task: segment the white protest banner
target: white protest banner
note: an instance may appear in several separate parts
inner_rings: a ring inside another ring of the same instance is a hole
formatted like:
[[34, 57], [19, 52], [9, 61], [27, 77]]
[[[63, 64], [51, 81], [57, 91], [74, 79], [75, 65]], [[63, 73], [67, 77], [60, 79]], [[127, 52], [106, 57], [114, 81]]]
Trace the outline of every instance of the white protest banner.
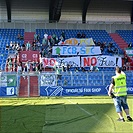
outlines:
[[53, 67], [55, 64], [57, 62], [59, 66], [67, 66], [68, 64], [72, 66], [72, 67], [76, 67], [76, 66], [80, 67], [80, 58], [78, 55], [77, 57], [73, 57], [61, 58], [42, 58], [43, 65], [44, 67], [48, 66], [49, 67]]
[[99, 46], [92, 46], [88, 47], [82, 46], [53, 46], [52, 53], [52, 55], [59, 55], [57, 54], [64, 55], [97, 55], [101, 54], [101, 51]]
[[93, 56], [85, 57], [81, 57], [81, 66], [84, 67], [89, 67], [92, 63], [93, 66], [102, 67], [116, 67], [117, 66], [122, 67], [122, 61], [121, 57], [110, 56], [106, 56], [102, 55], [103, 56]]
[[64, 44], [67, 45], [79, 45], [79, 46], [84, 45], [88, 45], [91, 46], [96, 44], [94, 43], [92, 38], [87, 38], [79, 39], [75, 38], [72, 38], [65, 40]]

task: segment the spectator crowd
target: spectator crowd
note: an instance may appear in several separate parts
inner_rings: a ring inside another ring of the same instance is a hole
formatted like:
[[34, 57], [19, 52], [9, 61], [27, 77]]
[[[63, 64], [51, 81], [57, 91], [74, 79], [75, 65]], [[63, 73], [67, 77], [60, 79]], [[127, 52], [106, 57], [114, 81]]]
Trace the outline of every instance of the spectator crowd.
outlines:
[[[45, 70], [45, 68], [43, 66], [42, 61], [41, 63], [37, 62], [29, 62], [29, 61], [25, 63], [19, 62], [18, 57], [18, 53], [21, 51], [27, 51], [31, 50], [35, 51], [39, 51], [40, 55], [41, 58], [45, 57], [47, 58], [51, 58], [52, 56], [52, 48], [53, 46], [62, 44], [63, 45], [66, 38], [65, 35], [65, 31], [62, 31], [62, 32], [59, 37], [55, 34], [53, 32], [53, 35], [49, 35], [46, 33], [45, 32], [43, 38], [41, 38], [39, 34], [35, 33], [34, 36], [34, 38], [32, 44], [29, 40], [27, 43], [23, 44], [22, 44], [15, 42], [10, 41], [10, 45], [7, 44], [6, 49], [9, 50], [14, 50], [15, 52], [15, 57], [13, 60], [10, 56], [7, 61], [7, 65], [8, 71], [28, 72], [32, 71], [35, 72], [40, 72]], [[95, 46], [100, 46], [100, 48], [103, 55], [105, 50], [109, 53], [115, 55], [115, 54], [117, 55], [119, 54], [119, 50], [117, 46], [113, 44], [113, 42], [108, 43], [104, 42], [97, 41], [97, 43], [94, 39]], [[128, 70], [128, 62], [127, 57], [124, 57], [125, 63], [124, 61], [123, 70]], [[76, 38], [86, 38], [86, 35], [83, 33], [77, 33]], [[98, 67], [90, 66], [90, 70], [88, 71], [99, 71], [99, 69]], [[82, 67], [75, 67], [75, 71], [86, 71], [86, 69]], [[71, 66], [69, 65], [65, 67], [63, 67], [62, 71], [67, 71], [71, 70]], [[22, 37], [19, 33], [17, 37], [19, 39], [23, 39], [23, 35]], [[62, 57], [59, 53], [58, 57]], [[130, 45], [129, 46], [130, 48]]]

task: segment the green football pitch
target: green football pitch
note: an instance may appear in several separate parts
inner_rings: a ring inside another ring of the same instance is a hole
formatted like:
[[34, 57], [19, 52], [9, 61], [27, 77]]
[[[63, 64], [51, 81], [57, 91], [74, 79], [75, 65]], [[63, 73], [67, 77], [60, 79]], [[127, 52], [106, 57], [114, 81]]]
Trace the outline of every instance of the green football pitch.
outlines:
[[[119, 122], [116, 120], [118, 117], [115, 111], [115, 110], [112, 99], [107, 96], [86, 96], [82, 97], [53, 97], [23, 98], [0, 98], [0, 133], [133, 133], [133, 122], [126, 121], [124, 122]], [[133, 97], [129, 95], [128, 99], [128, 103], [130, 108], [130, 113], [133, 118]], [[126, 119], [125, 113], [124, 115], [125, 119]]]

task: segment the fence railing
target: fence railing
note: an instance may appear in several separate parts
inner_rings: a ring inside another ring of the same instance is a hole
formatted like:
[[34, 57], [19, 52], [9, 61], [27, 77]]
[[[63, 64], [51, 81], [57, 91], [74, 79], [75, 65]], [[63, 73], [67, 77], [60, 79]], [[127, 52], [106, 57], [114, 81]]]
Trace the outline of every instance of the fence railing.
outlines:
[[[81, 72], [72, 71], [66, 72], [62, 72], [61, 74], [57, 74], [53, 71], [49, 72], [45, 71], [43, 72], [34, 72], [24, 73], [20, 74], [16, 72], [1, 72], [0, 77], [0, 83], [2, 83], [9, 82], [7, 77], [9, 76], [12, 80], [12, 75], [15, 76], [17, 82], [16, 82], [18, 87], [20, 83], [20, 82], [17, 81], [20, 80], [20, 77], [37, 76], [39, 79], [39, 87], [41, 83], [41, 82], [45, 82], [43, 83], [46, 87], [47, 85], [51, 85], [68, 86], [66, 85], [73, 86], [81, 86], [85, 85], [88, 86], [93, 84], [94, 85], [105, 85], [110, 84], [111, 78], [111, 77], [115, 75], [115, 72], [110, 71], [106, 71], [88, 72], [89, 71]], [[133, 71], [126, 71], [127, 77], [133, 77]], [[3, 76], [7, 76], [6, 78]], [[129, 79], [128, 79], [127, 83], [128, 83]], [[2, 84], [0, 84], [1, 87]], [[100, 81], [102, 82], [97, 82]], [[42, 77], [43, 75], [43, 79]], [[3, 79], [4, 77], [4, 81]], [[132, 81], [132, 78], [131, 79]]]
[[116, 32], [114, 31], [117, 30], [131, 30], [132, 28], [132, 24], [125, 22], [110, 22], [98, 21], [100, 22], [92, 21], [88, 21], [85, 23], [83, 23], [79, 21], [62, 21], [53, 23], [49, 23], [49, 21], [48, 20], [44, 21], [30, 20], [26, 21], [25, 19], [24, 21], [14, 20], [13, 21], [9, 23], [9, 22], [6, 21], [8, 20], [4, 20], [0, 22], [0, 28], [21, 28], [25, 29], [26, 33], [27, 31], [30, 32], [35, 32], [36, 29], [80, 29], [101, 30], [105, 30], [110, 33]]
[[[60, 74], [57, 74], [54, 72], [30, 73], [24, 73], [22, 74], [14, 72], [1, 72], [0, 75], [0, 96], [48, 96], [54, 96], [58, 94], [63, 91], [64, 91], [64, 95], [73, 95], [73, 90], [75, 91], [80, 90], [84, 91], [84, 93], [76, 92], [78, 93], [74, 95], [88, 95], [88, 90], [91, 95], [95, 94], [91, 91], [98, 90], [100, 92], [96, 92], [95, 95], [102, 94], [107, 94], [106, 87], [108, 87], [110, 83], [111, 79], [111, 77], [116, 74], [114, 72], [110, 72], [103, 71], [101, 72], [64, 72]], [[127, 78], [127, 85], [130, 90], [130, 94], [132, 94], [133, 78], [133, 71], [128, 71], [126, 72]], [[46, 89], [49, 88], [48, 90]]]

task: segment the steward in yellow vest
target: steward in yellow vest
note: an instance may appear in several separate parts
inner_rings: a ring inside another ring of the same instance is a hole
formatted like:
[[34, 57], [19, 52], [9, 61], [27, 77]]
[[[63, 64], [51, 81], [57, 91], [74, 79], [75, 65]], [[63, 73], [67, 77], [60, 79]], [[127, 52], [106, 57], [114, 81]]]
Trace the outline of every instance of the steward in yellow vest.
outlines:
[[128, 121], [132, 121], [132, 118], [130, 117], [128, 104], [127, 103], [127, 92], [126, 81], [126, 77], [125, 73], [120, 70], [122, 69], [117, 66], [115, 71], [116, 75], [112, 77], [112, 79], [111, 83], [109, 87], [108, 95], [112, 97], [113, 99], [117, 114], [118, 114], [119, 118], [116, 120], [123, 122], [125, 122], [125, 120], [123, 116], [122, 109], [123, 109], [126, 114], [127, 118]]
[[125, 74], [121, 74], [119, 75], [114, 76], [112, 77], [114, 80], [114, 85], [115, 83], [114, 87], [113, 91], [114, 89], [114, 95], [117, 96], [126, 96], [127, 94], [126, 80], [126, 75]]

